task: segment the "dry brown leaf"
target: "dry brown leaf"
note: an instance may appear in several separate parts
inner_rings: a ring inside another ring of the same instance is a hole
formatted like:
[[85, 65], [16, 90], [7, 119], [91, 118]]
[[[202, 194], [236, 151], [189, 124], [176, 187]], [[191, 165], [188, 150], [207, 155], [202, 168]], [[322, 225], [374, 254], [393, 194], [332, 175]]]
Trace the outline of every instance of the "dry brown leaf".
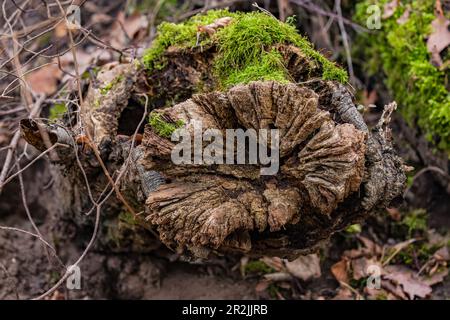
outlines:
[[[408, 300], [408, 298], [403, 291], [400, 285], [395, 284], [392, 282], [387, 280], [383, 280], [382, 282], [381, 280], [381, 288], [385, 290], [391, 294], [391, 297], [396, 297], [397, 299]], [[393, 298], [391, 299], [391, 298], [388, 300], [394, 300]]]
[[279, 19], [282, 21], [286, 21], [286, 18], [292, 15], [292, 9], [289, 0], [278, 0]]
[[66, 36], [67, 32], [67, 28], [65, 22], [66, 21], [61, 21], [55, 26], [54, 33], [57, 38], [62, 38]]
[[345, 287], [340, 287], [337, 292], [337, 293], [333, 298], [332, 300], [348, 300], [353, 299], [353, 294], [351, 290]]
[[[76, 50], [76, 54], [78, 69], [79, 74], [83, 74], [95, 61], [97, 65], [102, 65], [112, 60], [113, 56], [111, 51], [105, 50], [98, 48], [89, 50], [84, 50], [80, 48]], [[68, 52], [60, 58], [61, 67], [66, 71], [71, 74], [75, 74], [75, 69], [74, 58], [72, 52]], [[67, 77], [72, 79], [71, 75], [67, 74], [63, 79]]]
[[117, 21], [113, 25], [111, 32], [107, 37], [103, 39], [105, 41], [115, 48], [119, 48], [128, 47], [130, 40], [137, 38], [140, 31], [146, 30], [148, 24], [148, 20], [145, 16], [138, 13], [134, 14], [130, 16], [126, 17], [124, 13], [120, 12], [117, 17]]
[[232, 20], [232, 18], [230, 17], [223, 17], [218, 19], [212, 23], [208, 25], [203, 26], [199, 26], [198, 29], [199, 32], [208, 33], [206, 34], [210, 35], [214, 34], [217, 30], [217, 29], [222, 28], [230, 24]]
[[311, 255], [302, 256], [291, 262], [287, 262], [285, 263], [287, 271], [294, 276], [305, 281], [311, 280], [312, 279], [321, 277], [320, 259], [317, 254], [309, 254]]
[[439, 67], [443, 65], [443, 62], [440, 53], [446, 48], [450, 45], [450, 32], [448, 28], [450, 24], [450, 20], [446, 19], [443, 15], [433, 20], [432, 23], [433, 31], [430, 35], [427, 41], [427, 48], [429, 53], [431, 53], [432, 59], [432, 63]]
[[353, 273], [352, 272], [353, 278], [353, 279], [358, 280], [359, 280], [365, 277], [368, 264], [368, 259], [364, 257], [360, 257], [362, 258], [355, 259], [351, 261], [351, 265]]
[[283, 264], [283, 260], [281, 258], [275, 257], [264, 257], [260, 260], [270, 267], [276, 270], [277, 271], [282, 271], [285, 269]]
[[140, 30], [146, 28], [148, 24], [148, 21], [145, 15], [137, 14], [135, 14], [130, 16], [125, 19], [123, 27], [129, 38], [133, 39]]
[[399, 0], [394, 0], [390, 2], [389, 2], [384, 5], [384, 9], [382, 17], [383, 19], [387, 19], [394, 15], [394, 14], [397, 9], [399, 4]]
[[83, 3], [83, 7], [84, 11], [92, 13], [94, 13], [98, 12], [102, 10], [99, 6], [94, 3], [90, 1], [84, 1]]
[[435, 246], [440, 247], [445, 244], [450, 243], [450, 234], [442, 235], [439, 233], [434, 229], [428, 229], [427, 232], [426, 238], [428, 239], [429, 244]]
[[365, 256], [369, 256], [371, 255], [368, 249], [366, 248], [360, 248], [358, 249], [353, 249], [344, 251], [343, 256], [350, 259], [356, 259]]
[[414, 273], [409, 269], [403, 266], [397, 265], [387, 266], [384, 270], [384, 278], [393, 282], [398, 285], [401, 285], [402, 289], [405, 293], [412, 301], [415, 297], [422, 298], [426, 298], [431, 294], [432, 290], [431, 286], [419, 279], [415, 277]]
[[369, 92], [368, 90], [364, 90], [364, 95], [362, 101], [362, 102], [365, 106], [374, 105], [378, 99], [378, 95], [377, 90], [374, 89]]
[[65, 300], [65, 296], [64, 293], [58, 290], [56, 291], [52, 294], [52, 295], [45, 299], [48, 300]]
[[382, 253], [382, 248], [377, 244], [373, 241], [368, 238], [364, 237], [365, 236], [358, 235], [358, 240], [360, 240], [363, 244], [370, 252], [373, 256], [374, 256], [378, 255]]
[[337, 281], [347, 283], [349, 282], [348, 273], [348, 263], [346, 259], [342, 259], [342, 260], [336, 263], [331, 267], [331, 271], [333, 275], [336, 279]]
[[288, 281], [289, 281], [293, 278], [292, 277], [289, 273], [283, 272], [274, 272], [276, 273], [265, 274], [264, 277], [267, 280], [275, 282]]
[[278, 291], [275, 292], [275, 293], [277, 296], [278, 300], [286, 300], [286, 298]]
[[104, 13], [100, 13], [98, 12], [94, 14], [93, 14], [90, 19], [91, 24], [98, 24], [107, 23], [113, 20], [113, 17]]
[[389, 292], [382, 288], [378, 289], [373, 289], [366, 287], [363, 289], [365, 295], [368, 300], [379, 300], [382, 296], [384, 299], [391, 300], [396, 300], [398, 299]]
[[430, 276], [423, 276], [420, 278], [421, 280], [422, 281], [428, 285], [431, 286], [435, 285], [444, 281], [445, 277], [447, 276], [449, 272], [447, 268], [446, 268], [441, 271], [437, 272]]
[[443, 246], [443, 247], [436, 251], [433, 256], [436, 260], [441, 261], [449, 261], [450, 259], [450, 254], [447, 246]]
[[269, 287], [270, 283], [271, 282], [267, 280], [263, 280], [259, 282], [258, 282], [255, 288], [256, 293], [260, 293], [264, 291]]
[[379, 255], [382, 251], [381, 247], [371, 240], [363, 236], [359, 235], [357, 237], [359, 241], [363, 244], [363, 247], [361, 247], [357, 249], [353, 249], [344, 251], [343, 256], [350, 259], [356, 259], [362, 257], [370, 257]]
[[[79, 67], [79, 72], [82, 72], [91, 62], [93, 58], [90, 54], [87, 53], [83, 50], [80, 49], [76, 51], [76, 57], [77, 63]], [[71, 51], [66, 53], [60, 59], [61, 65], [65, 68], [67, 68], [74, 64], [74, 57]], [[69, 69], [69, 72], [74, 71], [74, 67], [73, 70]]]
[[421, 298], [425, 298], [431, 294], [432, 290], [430, 286], [423, 282], [419, 280], [413, 278], [407, 275], [408, 274], [399, 273], [397, 274], [388, 276], [388, 280], [389, 279], [394, 281], [402, 286], [404, 292], [408, 295], [411, 300], [417, 297]]
[[353, 279], [358, 280], [359, 280], [366, 277], [370, 275], [367, 271], [369, 266], [374, 265], [375, 265], [381, 268], [381, 265], [376, 261], [372, 259], [368, 259], [364, 257], [360, 257], [362, 258], [355, 259], [351, 261], [352, 273]]
[[57, 89], [58, 82], [62, 75], [62, 71], [58, 67], [56, 64], [49, 64], [37, 70], [32, 72], [25, 77], [32, 90], [36, 93], [46, 94], [49, 95], [55, 92]]
[[[283, 281], [285, 282], [281, 282], [277, 283], [277, 286], [284, 289], [288, 290], [292, 289], [292, 285], [291, 281]], [[292, 280], [292, 277], [289, 279]]]

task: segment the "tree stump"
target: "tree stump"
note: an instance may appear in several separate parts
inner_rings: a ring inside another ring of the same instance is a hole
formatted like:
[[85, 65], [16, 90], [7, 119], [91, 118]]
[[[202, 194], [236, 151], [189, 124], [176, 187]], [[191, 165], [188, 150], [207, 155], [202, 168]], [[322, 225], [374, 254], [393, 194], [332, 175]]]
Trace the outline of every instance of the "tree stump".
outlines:
[[[131, 222], [144, 230], [151, 230], [162, 243], [178, 252], [206, 259], [212, 254], [243, 253], [251, 255], [274, 255], [291, 258], [313, 251], [333, 234], [382, 210], [401, 197], [406, 181], [403, 163], [393, 150], [388, 123], [396, 104], [388, 105], [378, 125], [369, 131], [354, 103], [352, 94], [345, 85], [325, 78], [323, 61], [306, 54], [305, 49], [288, 42], [271, 44], [264, 52], [276, 52], [290, 81], [279, 81], [262, 77], [225, 87], [215, 74], [214, 59], [222, 53], [216, 42], [212, 41], [203, 47], [187, 48], [168, 46], [160, 55], [166, 62], [161, 68], [150, 71], [135, 61], [103, 66], [96, 79], [91, 79], [77, 117], [66, 117], [58, 124], [39, 124], [28, 119], [21, 122], [22, 134], [28, 142], [43, 152], [46, 148], [39, 133], [43, 128], [47, 131], [51, 144], [64, 144], [70, 147], [56, 146], [59, 159], [54, 161], [55, 192], [59, 192], [65, 219], [72, 219], [78, 225], [86, 225], [86, 219], [80, 217], [80, 212], [92, 207], [90, 199], [106, 194], [109, 181], [104, 176], [105, 167], [114, 179], [123, 170], [118, 186], [125, 201], [136, 213]], [[184, 128], [193, 138], [196, 122], [202, 122], [202, 134], [211, 129], [223, 133], [228, 129], [279, 130], [279, 169], [276, 175], [262, 175], [262, 164], [174, 164], [170, 156], [176, 145], [170, 134], [177, 128]], [[147, 231], [138, 241], [134, 238], [139, 232], [127, 233], [126, 247], [138, 250], [154, 247], [155, 237]], [[102, 216], [103, 221], [115, 218], [124, 211], [123, 200], [110, 198]], [[108, 231], [100, 229], [99, 242], [106, 242]], [[233, 27], [232, 20], [229, 25], [216, 23], [215, 27], [224, 29]], [[158, 125], [166, 127], [166, 133]]]

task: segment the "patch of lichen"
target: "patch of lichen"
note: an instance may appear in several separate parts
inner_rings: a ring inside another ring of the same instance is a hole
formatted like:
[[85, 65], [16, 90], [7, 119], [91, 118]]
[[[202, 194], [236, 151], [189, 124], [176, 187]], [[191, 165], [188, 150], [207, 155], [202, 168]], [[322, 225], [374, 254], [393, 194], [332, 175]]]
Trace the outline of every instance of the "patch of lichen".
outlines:
[[[394, 15], [390, 18], [381, 20], [381, 29], [360, 35], [356, 43], [357, 54], [365, 57], [365, 69], [371, 74], [375, 74], [381, 71], [386, 75], [386, 85], [399, 105], [401, 112], [410, 125], [418, 124], [429, 140], [434, 142], [437, 147], [450, 153], [450, 94], [446, 87], [448, 83], [448, 70], [441, 70], [430, 62], [430, 55], [427, 50], [426, 39], [432, 31], [431, 22], [435, 19], [434, 8], [435, 1], [427, 0], [407, 1], [401, 1]], [[367, 7], [374, 4], [379, 5], [382, 9], [387, 0], [378, 1], [366, 0], [357, 4], [355, 19], [363, 25], [368, 18]], [[408, 5], [412, 10], [406, 23], [401, 24], [396, 21], [407, 9]]]
[[179, 120], [178, 121], [174, 123], [170, 123], [164, 120], [161, 114], [155, 112], [151, 112], [149, 116], [149, 123], [155, 133], [162, 137], [168, 138], [170, 139], [173, 132], [184, 125], [183, 121]]
[[[171, 46], [183, 49], [203, 48], [214, 45], [217, 49], [217, 54], [213, 62], [215, 76], [219, 79], [220, 84], [225, 88], [236, 84], [259, 80], [273, 80], [283, 82], [291, 81], [280, 56], [272, 47], [277, 44], [293, 44], [302, 50], [306, 55], [320, 64], [322, 71], [322, 77], [327, 80], [335, 80], [345, 83], [348, 79], [347, 73], [332, 62], [328, 60], [313, 48], [310, 42], [299, 34], [293, 25], [281, 22], [268, 14], [261, 12], [244, 13], [240, 12], [230, 12], [226, 10], [211, 10], [205, 14], [197, 15], [180, 24], [166, 23], [161, 24], [158, 29], [159, 33], [151, 48], [147, 50], [143, 57], [143, 62], [146, 68], [150, 71], [162, 69], [167, 62], [164, 57], [165, 50]], [[198, 33], [198, 27], [208, 25], [223, 17], [228, 17], [232, 19], [230, 24], [222, 28], [218, 28], [214, 34], [210, 35]]]

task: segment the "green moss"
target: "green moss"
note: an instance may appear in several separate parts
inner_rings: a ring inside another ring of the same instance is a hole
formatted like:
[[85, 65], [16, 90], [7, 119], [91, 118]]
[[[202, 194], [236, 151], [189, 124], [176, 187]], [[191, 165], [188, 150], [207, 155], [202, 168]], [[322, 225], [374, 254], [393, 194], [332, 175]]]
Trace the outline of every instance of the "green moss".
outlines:
[[47, 46], [52, 40], [53, 32], [50, 31], [43, 34], [38, 38], [39, 44], [39, 45], [43, 46]]
[[63, 115], [63, 114], [67, 112], [67, 107], [65, 103], [56, 103], [58, 104], [54, 104], [50, 109], [49, 120], [54, 121], [61, 118]]
[[357, 289], [362, 290], [367, 286], [367, 281], [368, 277], [364, 277], [357, 280], [356, 279], [352, 279], [349, 281], [349, 285], [353, 288]]
[[407, 175], [407, 181], [406, 183], [408, 188], [409, 188], [413, 185], [414, 179], [415, 176], [417, 172], [415, 171], [417, 170], [412, 170], [414, 171], [409, 172], [405, 175]]
[[83, 73], [81, 76], [82, 79], [85, 80], [89, 80], [91, 77], [91, 73], [93, 77], [94, 76], [97, 76], [100, 70], [100, 67], [96, 66], [94, 67], [92, 67], [92, 68], [85, 71]]
[[132, 63], [133, 63], [135, 70], [137, 70], [141, 69], [142, 65], [141, 61], [138, 59], [133, 59]]
[[100, 99], [98, 98], [96, 98], [94, 102], [94, 106], [95, 108], [99, 108], [101, 106]]
[[351, 225], [345, 229], [345, 232], [351, 234], [356, 234], [361, 233], [362, 229], [361, 225], [359, 224], [355, 224]]
[[[299, 34], [293, 25], [281, 22], [268, 14], [260, 12], [243, 13], [237, 12], [233, 13], [226, 10], [212, 10], [202, 15], [196, 15], [182, 24], [162, 23], [158, 28], [159, 33], [151, 48], [147, 50], [143, 57], [143, 62], [149, 72], [162, 69], [167, 63], [163, 54], [166, 49], [171, 46], [188, 49], [215, 45], [218, 53], [213, 61], [216, 76], [225, 88], [240, 83], [245, 83], [255, 80], [274, 80], [282, 82], [290, 81], [289, 77], [282, 62], [281, 55], [272, 47], [277, 44], [293, 44], [302, 50], [305, 55], [318, 62], [322, 69], [322, 77], [327, 80], [336, 80], [345, 83], [348, 79], [347, 73], [328, 60], [313, 48], [310, 42]], [[208, 25], [222, 17], [231, 17], [233, 21], [227, 26], [219, 29], [211, 36], [198, 32], [198, 27]]]
[[212, 44], [212, 38], [202, 35], [197, 40], [197, 35], [198, 27], [210, 24], [220, 18], [229, 16], [234, 17], [237, 15], [224, 10], [210, 10], [207, 14], [194, 16], [185, 22], [178, 24], [166, 22], [161, 23], [158, 27], [158, 37], [153, 41], [152, 45], [145, 53], [142, 60], [144, 65], [149, 71], [155, 70], [160, 70], [165, 66], [167, 62], [163, 56], [164, 51], [171, 46], [176, 46], [179, 48], [191, 49], [197, 46], [206, 46]]
[[255, 261], [250, 261], [246, 264], [245, 269], [246, 273], [257, 273], [266, 274], [274, 272], [274, 269], [267, 265], [267, 264], [260, 260], [253, 260]]
[[99, 89], [101, 94], [104, 95], [105, 95], [111, 90], [113, 86], [112, 82], [111, 82], [107, 84], [106, 85]]
[[158, 135], [166, 138], [170, 138], [173, 132], [184, 125], [183, 121], [179, 120], [177, 122], [173, 123], [169, 123], [164, 120], [160, 114], [154, 112], [149, 115], [149, 124]]
[[[432, 244], [423, 241], [417, 242], [411, 244], [399, 252], [394, 258], [390, 264], [403, 264], [412, 266], [416, 267], [418, 263], [418, 265], [423, 265], [432, 258], [436, 251], [440, 249], [443, 245], [436, 245]], [[391, 255], [393, 250], [389, 250], [392, 252], [388, 252], [388, 255]]]
[[222, 80], [223, 83], [227, 88], [237, 84], [245, 84], [257, 80], [272, 80], [284, 83], [289, 82], [287, 79], [287, 72], [284, 68], [281, 54], [277, 50], [273, 49], [271, 51], [261, 57], [260, 61], [256, 60], [241, 69], [237, 69], [230, 71], [229, 75]]
[[[357, 55], [366, 57], [365, 68], [372, 75], [383, 71], [386, 76], [386, 84], [397, 102], [403, 115], [412, 127], [417, 123], [425, 133], [428, 139], [434, 142], [437, 147], [450, 153], [450, 94], [446, 87], [448, 80], [448, 71], [440, 69], [432, 65], [426, 45], [426, 38], [432, 31], [431, 23], [435, 18], [434, 9], [435, 1], [427, 0], [409, 0], [401, 2], [395, 13], [391, 18], [381, 21], [382, 29], [360, 35], [356, 46], [358, 51]], [[356, 5], [355, 19], [364, 24], [368, 17], [367, 10], [369, 5], [377, 4], [382, 7], [387, 1], [366, 0]], [[396, 20], [406, 11], [406, 6], [411, 6], [410, 16], [406, 23], [400, 25]]]
[[49, 275], [49, 283], [52, 284], [56, 284], [61, 277], [60, 273], [56, 271], [51, 271]]
[[295, 27], [297, 21], [297, 17], [294, 15], [287, 17], [286, 20], [286, 24], [291, 25]]
[[137, 222], [134, 215], [131, 213], [127, 211], [124, 211], [120, 213], [118, 217], [120, 222], [126, 223], [125, 224], [130, 226], [137, 225]]
[[[314, 50], [310, 42], [299, 34], [294, 26], [286, 23], [283, 23], [269, 15], [260, 12], [238, 13], [238, 17], [227, 27], [219, 30], [216, 34], [218, 44], [219, 54], [215, 62], [216, 67], [220, 78], [226, 78], [237, 71], [247, 71], [250, 65], [255, 67], [259, 65], [267, 69], [267, 63], [260, 63], [269, 60], [273, 61], [273, 51], [266, 51], [272, 46], [276, 44], [292, 44], [300, 48], [305, 55], [317, 61], [322, 66], [323, 72], [323, 78], [329, 80], [337, 80], [343, 82], [347, 81], [347, 75], [345, 71], [337, 67], [318, 52]], [[285, 73], [284, 66], [280, 63], [272, 63], [272, 68], [269, 69], [270, 74], [279, 73]], [[267, 55], [272, 55], [270, 58], [266, 58]]]
[[402, 219], [401, 223], [407, 227], [408, 229], [408, 235], [411, 236], [413, 232], [419, 231], [423, 231], [427, 230], [427, 213], [425, 210], [421, 209], [417, 209], [409, 213]]
[[382, 293], [377, 294], [375, 299], [378, 300], [388, 300], [388, 295], [384, 292], [380, 292]]
[[279, 295], [280, 289], [278, 285], [274, 283], [272, 283], [268, 286], [267, 291], [268, 293], [272, 299], [279, 299]]
[[123, 75], [118, 75], [118, 76], [113, 79], [113, 80], [102, 87], [99, 90], [102, 95], [106, 95], [113, 87], [119, 83], [124, 79]]

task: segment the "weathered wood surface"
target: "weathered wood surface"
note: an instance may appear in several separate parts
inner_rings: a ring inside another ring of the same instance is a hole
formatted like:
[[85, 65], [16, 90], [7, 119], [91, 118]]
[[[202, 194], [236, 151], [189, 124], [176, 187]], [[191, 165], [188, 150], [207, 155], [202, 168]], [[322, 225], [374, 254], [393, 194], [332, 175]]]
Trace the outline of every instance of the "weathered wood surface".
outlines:
[[[393, 108], [391, 104], [377, 127], [369, 130], [354, 105], [352, 95], [344, 85], [315, 78], [308, 79], [314, 72], [301, 71], [301, 53], [287, 48], [285, 54], [294, 83], [258, 82], [233, 87], [228, 90], [214, 91], [214, 81], [207, 80], [202, 93], [196, 94], [196, 85], [199, 79], [209, 79], [207, 63], [210, 52], [179, 53], [171, 51], [166, 54], [173, 56], [166, 68], [149, 77], [132, 63], [105, 66], [86, 92], [78, 123], [66, 130], [57, 125], [45, 125], [52, 141], [71, 145], [71, 153], [65, 148], [56, 148], [61, 157], [53, 172], [62, 187], [58, 189], [64, 210], [77, 222], [80, 209], [89, 207], [89, 196], [84, 181], [86, 176], [94, 195], [101, 195], [107, 183], [98, 160], [89, 146], [83, 146], [81, 137], [87, 130], [112, 176], [127, 162], [127, 171], [120, 183], [121, 192], [139, 215], [135, 220], [144, 228], [155, 230], [163, 243], [175, 250], [205, 258], [212, 253], [243, 252], [256, 255], [274, 255], [293, 257], [312, 251], [334, 233], [383, 209], [402, 195], [406, 179], [403, 164], [392, 146], [387, 121]], [[204, 129], [266, 129], [275, 128], [280, 130], [280, 170], [275, 176], [261, 176], [259, 165], [175, 165], [169, 160], [174, 144], [169, 138], [161, 137], [147, 124], [139, 130], [144, 135], [131, 146], [132, 136], [144, 114], [144, 93], [149, 99], [148, 108], [175, 122], [181, 119], [186, 129], [193, 131], [193, 121], [202, 121]], [[22, 132], [27, 142], [44, 151], [33, 121], [22, 121]], [[116, 198], [108, 208], [106, 217], [114, 217], [124, 209]], [[106, 96], [101, 93], [101, 83], [121, 78]], [[145, 240], [140, 239], [140, 248], [146, 248]], [[84, 167], [84, 175], [78, 166], [78, 162]], [[150, 248], [155, 241], [148, 239]]]

